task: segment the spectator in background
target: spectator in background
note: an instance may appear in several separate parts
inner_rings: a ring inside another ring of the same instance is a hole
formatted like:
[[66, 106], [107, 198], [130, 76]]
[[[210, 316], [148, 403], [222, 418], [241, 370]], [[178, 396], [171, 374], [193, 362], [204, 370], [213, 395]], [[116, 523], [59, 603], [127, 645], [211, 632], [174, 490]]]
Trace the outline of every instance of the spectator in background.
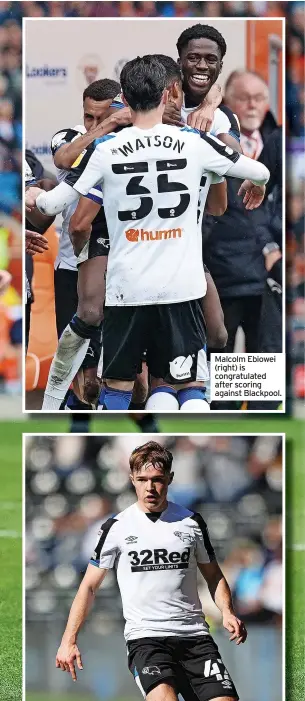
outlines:
[[[228, 342], [222, 352], [234, 352], [237, 329], [242, 326], [245, 336], [246, 352], [259, 352], [258, 341], [258, 331], [260, 319], [262, 300], [267, 274], [265, 257], [269, 252], [265, 247], [273, 242], [273, 235], [269, 229], [269, 219], [266, 207], [262, 205], [258, 209], [250, 211], [246, 210], [242, 200], [242, 196], [238, 195], [239, 185], [230, 178], [227, 182], [228, 194], [228, 208], [221, 218], [214, 217], [212, 231], [205, 248], [205, 260], [217, 287], [224, 313], [224, 321], [228, 334]], [[264, 142], [277, 124], [268, 109], [269, 101], [268, 87], [261, 77], [251, 72], [243, 71], [235, 71], [229, 77], [226, 83], [224, 93], [224, 101], [237, 116], [240, 122], [242, 151], [249, 157], [258, 159], [263, 148]], [[225, 408], [225, 403], [221, 401], [221, 409]]]

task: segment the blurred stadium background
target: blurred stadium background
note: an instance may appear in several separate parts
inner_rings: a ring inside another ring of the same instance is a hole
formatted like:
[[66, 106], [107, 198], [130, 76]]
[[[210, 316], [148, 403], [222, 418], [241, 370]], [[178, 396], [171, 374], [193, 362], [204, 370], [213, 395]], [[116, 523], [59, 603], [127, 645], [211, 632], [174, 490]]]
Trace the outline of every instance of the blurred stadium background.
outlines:
[[[73, 697], [80, 700], [131, 701], [139, 693], [127, 668], [120, 597], [113, 572], [109, 573], [98, 594], [93, 611], [79, 640], [85, 670], [79, 674], [77, 689], [68, 676], [55, 671], [54, 659], [72, 600], [96, 542], [97, 533], [102, 522], [112, 514], [122, 510], [135, 501], [134, 491], [129, 481], [128, 459], [131, 451], [151, 437], [134, 434], [116, 437], [85, 436], [25, 437], [26, 470], [26, 677], [27, 701], [67, 701]], [[203, 579], [199, 577], [200, 596], [212, 630], [243, 701], [282, 701], [281, 682], [282, 486], [282, 438], [274, 436], [193, 436], [161, 436], [157, 439], [173, 451], [175, 479], [169, 495], [172, 500], [201, 512], [207, 522], [217, 555], [233, 592], [237, 614], [245, 620], [249, 629], [247, 645], [238, 648], [230, 644], [222, 629], [219, 611], [213, 604]]]

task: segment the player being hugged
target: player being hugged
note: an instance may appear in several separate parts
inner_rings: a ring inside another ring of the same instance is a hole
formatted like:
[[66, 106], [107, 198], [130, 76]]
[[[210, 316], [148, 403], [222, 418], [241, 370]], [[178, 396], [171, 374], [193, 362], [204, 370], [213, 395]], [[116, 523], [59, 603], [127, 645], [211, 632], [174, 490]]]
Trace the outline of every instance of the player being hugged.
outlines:
[[138, 496], [135, 503], [102, 525], [95, 550], [72, 606], [66, 628], [56, 658], [56, 666], [69, 673], [76, 681], [75, 660], [79, 669], [83, 668], [81, 654], [77, 645], [77, 637], [96, 594], [109, 569], [115, 569], [122, 600], [129, 668], [144, 696], [150, 701], [177, 701], [178, 693], [182, 694], [185, 701], [237, 701], [238, 694], [221, 658], [218, 648], [211, 636], [198, 595], [197, 567], [207, 582], [212, 598], [222, 613], [223, 625], [237, 645], [246, 641], [247, 634], [244, 624], [235, 616], [229, 586], [216, 560], [206, 524], [201, 515], [167, 500], [168, 489], [173, 479], [171, 452], [155, 442], [149, 442], [133, 451], [130, 457], [130, 478]]
[[[133, 125], [101, 139], [82, 174], [72, 189], [67, 180], [52, 193], [39, 195], [35, 204], [45, 212], [58, 212], [65, 203], [88, 193], [97, 183], [101, 183], [110, 244], [107, 272], [102, 358], [102, 374], [104, 381], [103, 407], [109, 410], [128, 410], [137, 371], [143, 353], [147, 348], [147, 363], [151, 377], [163, 380], [163, 386], [156, 388], [160, 410], [207, 411], [209, 407], [205, 399], [205, 383], [208, 378], [206, 358], [206, 336], [201, 301], [206, 292], [206, 280], [203, 272], [201, 234], [197, 224], [197, 207], [202, 180], [210, 178], [212, 173], [267, 182], [270, 172], [262, 165], [234, 151], [212, 136], [202, 135], [186, 126], [179, 129], [161, 123], [167, 99], [166, 72], [162, 64], [152, 55], [128, 61], [121, 72], [121, 84], [125, 103], [130, 107]], [[54, 408], [54, 389], [50, 375], [43, 408]]]

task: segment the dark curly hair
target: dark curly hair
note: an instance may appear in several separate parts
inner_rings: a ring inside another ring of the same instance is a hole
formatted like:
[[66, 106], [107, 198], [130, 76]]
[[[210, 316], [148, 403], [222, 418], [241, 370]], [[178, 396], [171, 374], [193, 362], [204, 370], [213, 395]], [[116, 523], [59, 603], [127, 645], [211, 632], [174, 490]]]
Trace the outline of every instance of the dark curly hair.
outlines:
[[219, 48], [222, 59], [226, 53], [227, 47], [225, 40], [218, 30], [211, 26], [203, 24], [197, 24], [184, 30], [179, 37], [176, 46], [180, 57], [183, 49], [191, 40], [205, 38], [209, 39], [217, 44]]
[[128, 104], [132, 110], [139, 111], [148, 111], [156, 108], [160, 104], [163, 92], [166, 86], [166, 71], [162, 64], [158, 61], [154, 55], [144, 55], [146, 56], [136, 58], [126, 63], [121, 72], [120, 79], [123, 94]]
[[87, 97], [96, 101], [102, 101], [115, 98], [120, 91], [121, 90], [120, 85], [117, 81], [110, 79], [105, 78], [105, 79], [96, 80], [86, 87], [83, 93], [83, 103]]

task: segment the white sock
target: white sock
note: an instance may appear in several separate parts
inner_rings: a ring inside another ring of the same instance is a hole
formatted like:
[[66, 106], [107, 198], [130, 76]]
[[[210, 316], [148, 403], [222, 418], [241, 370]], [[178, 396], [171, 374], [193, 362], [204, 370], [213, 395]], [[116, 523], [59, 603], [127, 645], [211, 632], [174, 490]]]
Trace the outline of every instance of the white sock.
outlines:
[[145, 409], [153, 412], [156, 411], [162, 411], [166, 410], [171, 411], [179, 411], [179, 404], [176, 396], [170, 393], [166, 392], [156, 392], [150, 396], [146, 402]]
[[210, 411], [210, 407], [208, 403], [204, 400], [196, 399], [190, 399], [183, 403], [180, 409], [180, 411], [185, 412], [195, 412], [199, 413], [206, 412]]
[[57, 350], [52, 362], [50, 369], [42, 407], [43, 410], [52, 410], [59, 409], [62, 402], [69, 388], [85, 357], [90, 343], [90, 339], [80, 338], [71, 328], [69, 324], [65, 329], [59, 341]]

